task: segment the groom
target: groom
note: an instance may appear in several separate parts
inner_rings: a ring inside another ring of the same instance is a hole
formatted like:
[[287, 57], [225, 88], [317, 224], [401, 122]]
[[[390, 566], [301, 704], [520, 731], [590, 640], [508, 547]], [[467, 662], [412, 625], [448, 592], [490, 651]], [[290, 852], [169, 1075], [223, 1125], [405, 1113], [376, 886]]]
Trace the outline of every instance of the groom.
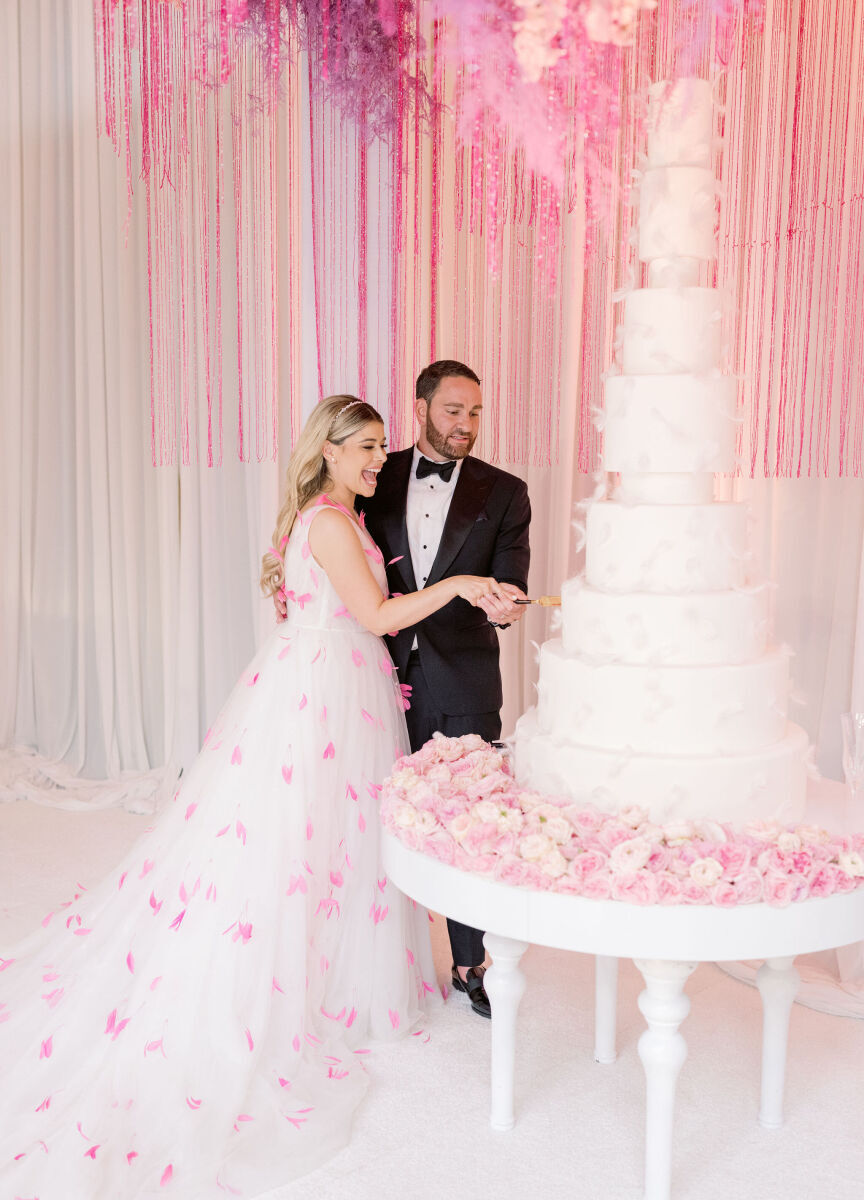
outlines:
[[[428, 365], [417, 378], [415, 412], [420, 427], [416, 445], [390, 455], [380, 473], [374, 497], [361, 499], [367, 527], [384, 555], [391, 593], [408, 593], [457, 574], [491, 576], [506, 586], [507, 599], [490, 598], [481, 610], [457, 599], [416, 625], [386, 638], [400, 681], [412, 688], [406, 719], [412, 751], [419, 749], [437, 730], [451, 737], [474, 732], [490, 742], [500, 738], [502, 693], [497, 628], [505, 628], [522, 617], [525, 609], [511, 601], [525, 595], [528, 574], [530, 505], [525, 482], [470, 455], [479, 429], [482, 401], [479, 377], [466, 365], [449, 359]], [[484, 953], [482, 932], [447, 918], [453, 958], [452, 981], [454, 989], [467, 994], [474, 1011], [487, 1018], [492, 1014], [482, 980]]]

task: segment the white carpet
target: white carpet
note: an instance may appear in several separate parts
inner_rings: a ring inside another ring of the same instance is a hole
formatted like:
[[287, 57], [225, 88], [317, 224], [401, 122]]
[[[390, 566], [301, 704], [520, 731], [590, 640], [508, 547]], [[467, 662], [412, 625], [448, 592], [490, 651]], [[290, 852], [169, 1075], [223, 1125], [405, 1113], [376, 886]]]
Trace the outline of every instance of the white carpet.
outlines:
[[[493, 1134], [488, 1125], [489, 1024], [471, 1014], [464, 997], [453, 995], [420, 1036], [374, 1052], [371, 1062], [373, 1087], [357, 1118], [351, 1144], [325, 1167], [278, 1192], [279, 1200], [431, 1200], [440, 1197], [555, 1200], [637, 1200], [641, 1195], [645, 1082], [635, 1046], [644, 1024], [635, 1003], [642, 981], [632, 964], [622, 962], [619, 1004], [619, 1062], [609, 1067], [592, 1061], [593, 962], [584, 956], [532, 947], [524, 961], [528, 985], [521, 1009], [517, 1070], [517, 1126], [510, 1134]], [[857, 1200], [864, 1189], [864, 1022], [830, 1016], [795, 1005], [792, 1014], [784, 1128], [770, 1133], [757, 1127], [761, 1014], [758, 994], [710, 966], [700, 966], [687, 985], [693, 1008], [682, 1028], [690, 1053], [679, 1080], [673, 1184], [675, 1200]], [[114, 810], [79, 814], [14, 803], [0, 806], [0, 947], [7, 947], [80, 884], [94, 883], [150, 820]], [[433, 930], [441, 979], [449, 966], [443, 922], [437, 921]]]

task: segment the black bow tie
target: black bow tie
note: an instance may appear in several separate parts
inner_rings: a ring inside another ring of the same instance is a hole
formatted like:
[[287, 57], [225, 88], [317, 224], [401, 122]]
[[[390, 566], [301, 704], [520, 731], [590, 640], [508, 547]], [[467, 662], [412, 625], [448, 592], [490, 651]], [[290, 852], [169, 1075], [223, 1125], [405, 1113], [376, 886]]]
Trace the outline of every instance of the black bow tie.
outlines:
[[416, 470], [416, 478], [422, 479], [429, 475], [434, 474], [439, 475], [444, 482], [449, 482], [452, 476], [456, 464], [456, 460], [452, 460], [441, 462], [432, 461], [422, 455], [419, 459]]

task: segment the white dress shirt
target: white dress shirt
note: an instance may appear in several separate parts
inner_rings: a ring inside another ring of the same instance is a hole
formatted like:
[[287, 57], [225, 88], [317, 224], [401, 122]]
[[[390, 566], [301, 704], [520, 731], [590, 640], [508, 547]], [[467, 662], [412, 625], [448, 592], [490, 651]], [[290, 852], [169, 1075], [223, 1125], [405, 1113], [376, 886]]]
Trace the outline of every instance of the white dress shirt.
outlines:
[[[461, 467], [461, 460], [457, 460], [450, 480], [445, 482], [438, 474], [431, 474], [419, 480], [416, 475], [417, 465], [422, 455], [415, 445], [407, 493], [406, 506], [406, 522], [409, 546], [415, 580], [418, 590], [425, 587], [435, 559]], [[417, 649], [416, 637], [412, 649]]]
[[419, 480], [416, 475], [417, 465], [422, 455], [415, 445], [408, 487], [406, 506], [406, 522], [409, 546], [416, 585], [420, 590], [426, 585], [440, 542], [461, 466], [461, 460], [457, 460], [450, 480], [446, 482], [437, 474], [431, 474]]

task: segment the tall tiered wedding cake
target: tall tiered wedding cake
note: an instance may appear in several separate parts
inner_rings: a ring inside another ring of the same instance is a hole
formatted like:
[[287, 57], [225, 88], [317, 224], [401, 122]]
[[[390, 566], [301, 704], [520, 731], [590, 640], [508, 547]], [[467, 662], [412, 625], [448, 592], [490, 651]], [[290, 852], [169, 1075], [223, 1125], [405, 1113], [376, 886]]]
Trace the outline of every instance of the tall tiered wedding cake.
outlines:
[[628, 293], [624, 305], [621, 373], [606, 379], [604, 468], [619, 477], [611, 498], [590, 503], [586, 516], [586, 574], [563, 584], [561, 635], [541, 647], [538, 703], [516, 724], [515, 765], [517, 780], [545, 792], [571, 795], [609, 812], [640, 805], [657, 822], [709, 817], [734, 823], [761, 819], [800, 820], [804, 807], [806, 734], [787, 720], [789, 665], [786, 651], [767, 646], [767, 592], [746, 577], [746, 515], [742, 504], [714, 502], [714, 473], [735, 470], [735, 379], [720, 374], [720, 294], [698, 283], [701, 264], [715, 256], [716, 185], [711, 163], [713, 120], [711, 86], [705, 81], [687, 80], [651, 88], [647, 159], [641, 190], [638, 255], [647, 264], [648, 286]]

